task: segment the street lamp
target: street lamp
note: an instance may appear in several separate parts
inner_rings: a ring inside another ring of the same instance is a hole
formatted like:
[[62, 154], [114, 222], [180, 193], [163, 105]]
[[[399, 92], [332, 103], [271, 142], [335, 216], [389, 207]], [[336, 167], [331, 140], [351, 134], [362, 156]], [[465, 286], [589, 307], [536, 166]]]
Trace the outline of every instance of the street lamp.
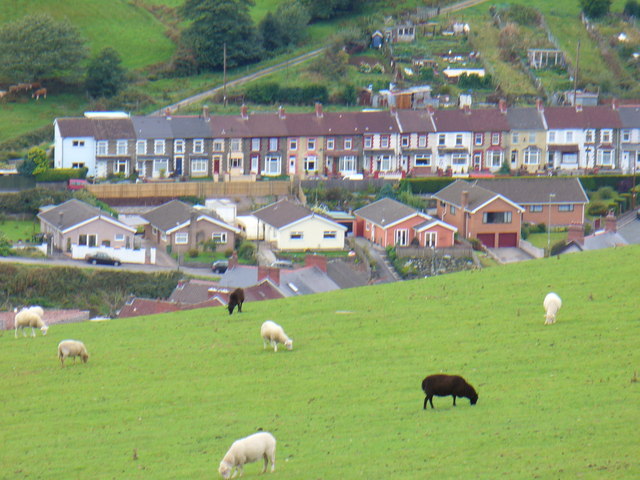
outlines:
[[550, 255], [550, 241], [551, 221], [551, 200], [556, 197], [556, 193], [550, 193], [549, 195], [548, 210], [548, 222], [547, 226], [548, 238], [548, 244], [547, 249], [549, 253], [549, 257]]

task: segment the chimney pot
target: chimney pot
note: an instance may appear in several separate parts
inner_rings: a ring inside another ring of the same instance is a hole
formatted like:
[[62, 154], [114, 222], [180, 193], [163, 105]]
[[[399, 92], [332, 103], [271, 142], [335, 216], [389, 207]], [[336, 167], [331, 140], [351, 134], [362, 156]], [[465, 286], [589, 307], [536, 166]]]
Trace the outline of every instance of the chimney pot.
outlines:
[[315, 111], [316, 115], [318, 118], [322, 118], [323, 116], [323, 107], [321, 103], [317, 102], [316, 104], [315, 102]]
[[247, 106], [243, 104], [241, 107], [241, 115], [242, 119], [248, 119], [248, 111]]

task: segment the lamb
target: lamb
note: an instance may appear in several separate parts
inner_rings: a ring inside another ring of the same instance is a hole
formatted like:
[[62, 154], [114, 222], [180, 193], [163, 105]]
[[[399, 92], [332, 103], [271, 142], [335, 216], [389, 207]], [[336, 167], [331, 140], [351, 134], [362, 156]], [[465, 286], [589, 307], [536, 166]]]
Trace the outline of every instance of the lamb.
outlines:
[[18, 338], [18, 328], [22, 329], [23, 336], [26, 336], [25, 327], [31, 327], [32, 337], [35, 337], [35, 327], [40, 328], [43, 335], [47, 334], [48, 327], [42, 319], [44, 313], [42, 308], [38, 306], [24, 308], [18, 312], [16, 308], [13, 312], [16, 312], [14, 321], [15, 331], [15, 337]]
[[64, 367], [64, 360], [69, 357], [74, 357], [74, 364], [77, 356], [81, 357], [84, 364], [89, 360], [89, 355], [85, 346], [83, 342], [75, 340], [62, 340], [58, 345], [58, 356], [61, 362], [61, 366]]
[[[262, 458], [264, 459], [264, 465], [262, 473], [266, 472], [269, 461], [271, 461], [271, 472], [275, 471], [275, 461], [276, 439], [270, 432], [259, 432], [235, 441], [231, 446], [220, 463], [218, 472], [225, 479], [238, 475], [242, 477], [244, 464], [255, 462]], [[231, 475], [234, 469], [236, 471]]]
[[543, 302], [543, 306], [546, 312], [545, 317], [545, 325], [551, 324], [555, 323], [557, 314], [562, 305], [562, 301], [560, 297], [555, 293], [552, 292], [547, 294]]
[[456, 406], [456, 397], [464, 397], [469, 399], [471, 405], [475, 405], [478, 399], [478, 395], [473, 387], [467, 383], [465, 379], [457, 375], [435, 374], [426, 377], [422, 383], [422, 388], [426, 395], [423, 406], [425, 410], [428, 401], [432, 409], [434, 408], [432, 400], [433, 396], [453, 396], [453, 406]]
[[244, 294], [244, 290], [241, 288], [237, 288], [229, 295], [228, 309], [230, 316], [237, 304], [238, 309], [238, 313], [242, 313], [242, 305], [245, 299]]
[[274, 348], [274, 352], [277, 352], [278, 347], [278, 343], [283, 343], [288, 350], [292, 350], [293, 346], [293, 340], [288, 337], [281, 326], [270, 320], [266, 320], [261, 327], [261, 334], [265, 350], [269, 341]]

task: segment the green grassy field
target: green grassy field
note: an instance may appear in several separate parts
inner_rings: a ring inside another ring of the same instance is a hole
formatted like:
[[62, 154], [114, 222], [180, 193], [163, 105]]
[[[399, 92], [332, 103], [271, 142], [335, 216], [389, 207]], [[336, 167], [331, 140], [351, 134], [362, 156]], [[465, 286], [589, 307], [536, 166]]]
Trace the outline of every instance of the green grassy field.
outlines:
[[32, 235], [40, 231], [40, 226], [38, 221], [24, 221], [7, 220], [3, 221], [0, 221], [0, 233], [4, 235], [10, 242], [16, 242], [20, 240], [25, 241], [30, 241]]
[[[359, 288], [297, 298], [245, 304], [245, 313], [229, 316], [222, 307], [140, 318], [52, 326], [47, 337], [14, 339], [11, 330], [0, 337], [0, 420], [2, 439], [0, 479], [118, 478], [137, 479], [216, 478], [218, 464], [233, 440], [261, 429], [272, 431], [278, 440], [276, 475], [278, 479], [423, 479], [429, 477], [443, 479], [638, 478], [637, 431], [640, 384], [631, 380], [640, 366], [640, 317], [637, 299], [639, 246], [565, 256], [414, 281]], [[434, 398], [435, 410], [423, 411], [422, 377], [435, 372], [461, 373], [480, 393], [476, 407], [463, 398], [454, 409], [450, 398]], [[294, 351], [263, 351], [258, 329], [266, 318], [282, 323], [294, 342]], [[65, 338], [83, 339], [91, 355], [89, 362], [61, 368], [56, 358], [56, 343]], [[550, 291], [559, 292], [564, 303], [556, 325], [544, 327], [543, 296]], [[246, 478], [257, 478], [259, 466], [253, 463], [245, 468]]]

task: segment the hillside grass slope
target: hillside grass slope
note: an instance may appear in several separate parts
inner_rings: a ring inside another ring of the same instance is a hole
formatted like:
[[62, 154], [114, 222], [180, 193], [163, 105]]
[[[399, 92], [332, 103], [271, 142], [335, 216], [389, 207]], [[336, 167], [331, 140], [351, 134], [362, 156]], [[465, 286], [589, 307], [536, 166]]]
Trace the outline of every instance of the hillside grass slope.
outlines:
[[[278, 440], [275, 479], [423, 479], [427, 476], [440, 479], [637, 478], [640, 473], [637, 437], [640, 384], [631, 380], [640, 366], [640, 322], [637, 269], [640, 247], [635, 246], [534, 261], [431, 278], [258, 303], [245, 303], [244, 313], [231, 316], [221, 307], [139, 318], [54, 326], [46, 337], [14, 339], [12, 330], [0, 337], [0, 421], [3, 443], [0, 453], [1, 479], [116, 478], [139, 479], [216, 478], [218, 464], [232, 442], [261, 428], [272, 432]], [[437, 371], [463, 375], [480, 393], [477, 406], [461, 398], [454, 409], [451, 397], [434, 398], [435, 409], [423, 410], [422, 378]], [[294, 342], [294, 351], [264, 351], [258, 329], [266, 318], [281, 323]], [[87, 364], [70, 362], [62, 369], [56, 357], [57, 342], [68, 337], [85, 341], [91, 357]], [[557, 325], [545, 326], [542, 300], [550, 290], [564, 298]], [[245, 468], [245, 478], [257, 478], [261, 466], [252, 463]]]

